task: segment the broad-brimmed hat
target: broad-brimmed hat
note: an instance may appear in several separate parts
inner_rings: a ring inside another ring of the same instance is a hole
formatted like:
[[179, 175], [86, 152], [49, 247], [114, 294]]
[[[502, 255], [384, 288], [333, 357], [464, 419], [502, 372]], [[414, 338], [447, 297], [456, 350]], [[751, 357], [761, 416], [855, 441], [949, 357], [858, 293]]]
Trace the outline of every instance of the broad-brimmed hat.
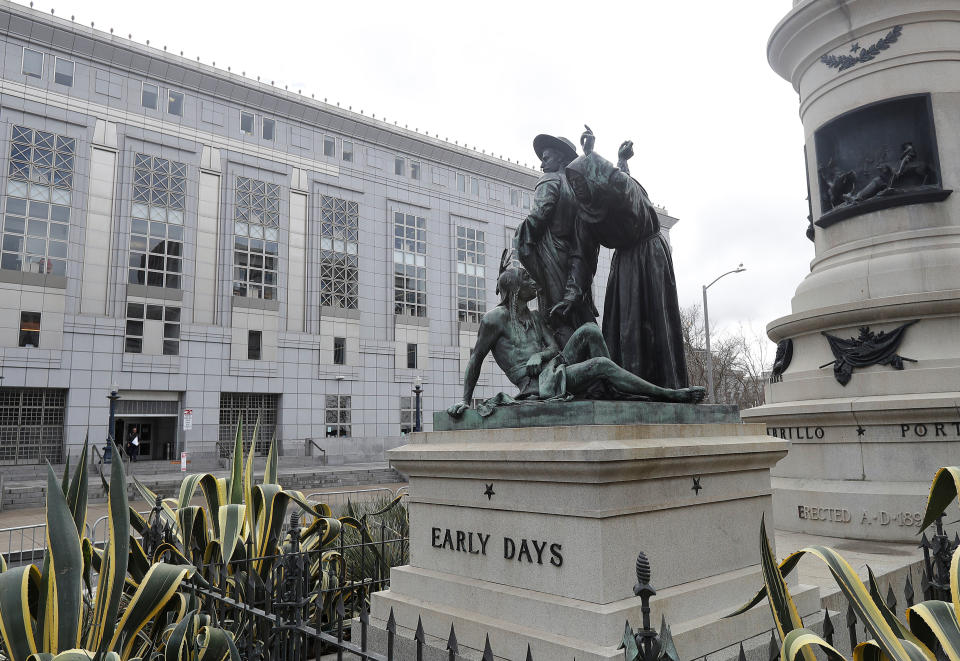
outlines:
[[563, 137], [557, 137], [546, 134], [539, 134], [534, 138], [533, 145], [534, 150], [537, 156], [542, 160], [542, 153], [547, 147], [556, 149], [566, 154], [571, 160], [577, 158], [577, 150], [573, 143], [569, 140]]

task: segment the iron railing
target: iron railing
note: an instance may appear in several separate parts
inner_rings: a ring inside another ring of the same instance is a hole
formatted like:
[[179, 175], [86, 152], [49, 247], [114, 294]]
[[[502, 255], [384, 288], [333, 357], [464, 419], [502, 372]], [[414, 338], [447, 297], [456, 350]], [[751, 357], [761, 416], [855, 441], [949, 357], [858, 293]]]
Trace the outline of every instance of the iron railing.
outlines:
[[[2, 554], [8, 566], [13, 567], [26, 564], [39, 564], [42, 560], [47, 547], [46, 532], [46, 523], [40, 523], [4, 528], [0, 528], [0, 547], [5, 549]], [[91, 529], [90, 525], [86, 524], [87, 536], [90, 536]]]
[[385, 487], [346, 490], [342, 490], [327, 492], [314, 492], [307, 495], [307, 500], [315, 500], [326, 504], [333, 508], [345, 506], [347, 502], [358, 503], [367, 502], [381, 498], [391, 500], [400, 494], [389, 488]]

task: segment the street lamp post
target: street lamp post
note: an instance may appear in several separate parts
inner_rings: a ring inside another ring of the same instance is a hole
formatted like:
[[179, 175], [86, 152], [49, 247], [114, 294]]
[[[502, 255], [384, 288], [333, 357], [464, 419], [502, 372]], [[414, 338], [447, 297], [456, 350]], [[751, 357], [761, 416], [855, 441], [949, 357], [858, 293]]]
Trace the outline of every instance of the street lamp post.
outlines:
[[414, 432], [422, 432], [422, 394], [423, 390], [422, 385], [422, 378], [418, 375], [415, 380], [415, 385], [412, 392], [415, 394], [415, 417]]
[[112, 459], [112, 452], [115, 441], [115, 422], [116, 402], [122, 397], [118, 394], [119, 386], [112, 383], [110, 392], [107, 397], [110, 402], [109, 415], [109, 420], [107, 434], [107, 442], [104, 453], [104, 463], [110, 463]]
[[707, 375], [708, 399], [709, 403], [715, 403], [715, 399], [713, 375], [713, 365], [711, 348], [710, 343], [710, 335], [707, 296], [707, 290], [714, 284], [722, 278], [730, 274], [742, 272], [746, 270], [741, 262], [736, 269], [725, 272], [716, 278], [709, 284], [702, 287], [703, 295], [703, 307], [706, 345]]

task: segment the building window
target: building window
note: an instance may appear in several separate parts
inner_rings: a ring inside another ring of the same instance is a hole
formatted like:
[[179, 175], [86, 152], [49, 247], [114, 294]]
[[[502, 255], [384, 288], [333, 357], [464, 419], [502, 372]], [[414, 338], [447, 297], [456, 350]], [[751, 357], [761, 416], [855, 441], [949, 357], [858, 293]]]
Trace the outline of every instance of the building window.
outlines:
[[473, 322], [478, 323], [486, 311], [486, 296], [485, 263], [486, 249], [484, 232], [473, 228], [458, 226], [456, 247], [457, 251], [457, 300], [458, 320], [462, 322]]
[[465, 193], [467, 190], [467, 177], [463, 174], [457, 173], [456, 177], [457, 185], [457, 191]]
[[18, 346], [23, 347], [36, 348], [40, 346], [40, 329], [41, 313], [37, 312], [28, 312], [22, 311], [20, 315], [20, 329]]
[[522, 192], [522, 209], [531, 209], [531, 195], [527, 192]]
[[263, 393], [239, 393], [221, 392], [220, 397], [219, 434], [218, 450], [221, 458], [231, 457], [235, 442], [238, 423], [242, 423], [241, 428], [241, 436], [245, 451], [249, 450], [254, 430], [259, 422], [255, 452], [260, 455], [264, 455], [268, 452], [270, 444], [276, 433], [279, 405], [279, 394]]
[[417, 369], [417, 355], [418, 345], [415, 343], [407, 343], [406, 352], [406, 364], [408, 369]]
[[0, 463], [39, 463], [46, 461], [53, 463], [61, 463], [63, 459], [63, 450], [66, 390], [23, 388], [2, 388], [0, 392]]
[[416, 180], [421, 180], [421, 163], [417, 161], [411, 161], [410, 166], [410, 178]]
[[242, 134], [252, 135], [254, 131], [255, 115], [252, 113], [240, 111], [240, 129]]
[[75, 140], [43, 131], [35, 131], [25, 127], [13, 126], [6, 200], [0, 268], [37, 273], [65, 276], [75, 154]]
[[351, 437], [351, 396], [347, 395], [326, 395], [325, 402], [326, 437]]
[[141, 101], [141, 106], [147, 108], [156, 110], [159, 96], [159, 89], [157, 85], [142, 82]]
[[151, 326], [155, 327], [158, 333], [162, 331], [162, 355], [179, 356], [180, 326], [180, 307], [134, 302], [127, 302], [127, 308], [125, 342], [125, 353], [143, 353], [145, 337], [149, 337], [151, 333], [146, 332]]
[[275, 138], [275, 119], [263, 118], [262, 123], [262, 138], [266, 141], [273, 141]]
[[237, 177], [234, 210], [235, 227], [234, 270], [234, 295], [271, 300], [277, 299], [279, 219], [280, 190], [278, 185], [243, 177]]
[[472, 196], [479, 197], [479, 181], [476, 177], [471, 177], [471, 189], [470, 191]]
[[397, 211], [394, 215], [395, 223], [394, 264], [395, 270], [395, 314], [403, 314], [419, 317], [426, 317], [426, 243], [425, 218]]
[[401, 176], [405, 175], [405, 159], [401, 157], [395, 157], [395, 174]]
[[28, 48], [23, 48], [22, 72], [24, 75], [41, 79], [42, 75], [44, 56], [42, 52], [33, 50]]
[[511, 206], [518, 207], [520, 206], [520, 192], [515, 189], [510, 189], [510, 202]]
[[323, 152], [324, 156], [330, 157], [334, 157], [336, 154], [336, 145], [335, 138], [328, 136], [324, 136], [323, 141]]
[[412, 433], [414, 430], [416, 417], [415, 400], [414, 396], [400, 396], [400, 431], [401, 435]]
[[334, 337], [333, 359], [334, 365], [346, 365], [346, 338], [340, 337]]
[[250, 330], [248, 333], [248, 347], [247, 358], [250, 360], [261, 360], [262, 331], [254, 330]]
[[60, 57], [55, 57], [55, 77], [54, 82], [65, 86], [72, 87], [74, 79], [75, 65], [74, 61], [65, 59]]
[[170, 114], [182, 117], [183, 113], [184, 98], [184, 94], [181, 92], [170, 90], [168, 92], [168, 103], [167, 112]]
[[352, 142], [344, 140], [342, 143], [342, 148], [341, 157], [343, 161], [352, 162], [354, 161], [354, 147]]
[[518, 240], [516, 228], [505, 227], [505, 245], [509, 245], [512, 249], [517, 250], [518, 248]]
[[128, 283], [178, 289], [182, 287], [183, 257], [183, 221], [185, 202], [186, 164], [141, 154], [135, 154], [130, 252], [128, 267]]
[[320, 305], [346, 309], [358, 309], [358, 203], [330, 196], [321, 195], [321, 222]]

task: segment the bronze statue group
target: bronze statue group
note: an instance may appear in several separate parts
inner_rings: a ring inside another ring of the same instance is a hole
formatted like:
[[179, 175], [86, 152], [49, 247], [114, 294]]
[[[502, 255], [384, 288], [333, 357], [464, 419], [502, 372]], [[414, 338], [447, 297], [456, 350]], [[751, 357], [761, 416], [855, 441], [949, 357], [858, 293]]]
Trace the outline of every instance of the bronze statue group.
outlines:
[[[459, 416], [469, 407], [484, 358], [492, 352], [496, 362], [520, 392], [515, 398], [502, 393], [480, 407], [480, 415], [489, 414], [496, 406], [521, 400], [604, 399], [640, 399], [699, 403], [705, 395], [703, 387], [688, 387], [675, 278], [668, 244], [660, 232], [659, 218], [643, 187], [630, 176], [627, 161], [633, 156], [633, 142], [627, 141], [620, 146], [617, 166], [595, 153], [593, 132], [587, 127], [580, 140], [582, 156], [568, 139], [541, 134], [532, 143], [544, 173], [536, 185], [533, 208], [516, 232], [516, 251], [504, 250], [496, 289], [502, 300], [483, 317], [465, 374], [463, 400], [447, 409], [452, 416]], [[598, 315], [591, 292], [601, 246], [614, 250], [605, 296], [602, 329], [595, 323]], [[528, 303], [536, 297], [538, 310], [529, 310]]]

